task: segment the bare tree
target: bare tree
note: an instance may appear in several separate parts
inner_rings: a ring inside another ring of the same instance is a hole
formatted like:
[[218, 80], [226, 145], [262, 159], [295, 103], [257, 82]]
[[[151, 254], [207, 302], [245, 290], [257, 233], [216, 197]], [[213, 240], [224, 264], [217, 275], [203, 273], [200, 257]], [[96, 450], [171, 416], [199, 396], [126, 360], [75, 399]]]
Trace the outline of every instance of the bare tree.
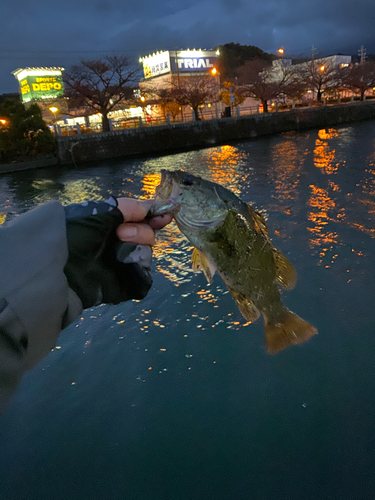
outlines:
[[195, 114], [196, 120], [200, 120], [199, 113], [199, 107], [208, 103], [213, 103], [218, 101], [219, 97], [219, 87], [216, 78], [208, 75], [196, 75], [198, 76], [180, 77], [177, 81], [172, 83], [172, 87], [170, 91], [171, 101], [178, 103], [181, 106], [191, 106], [193, 109]]
[[326, 88], [331, 90], [339, 85], [340, 81], [337, 67], [331, 64], [328, 59], [313, 59], [300, 65], [299, 72], [299, 77], [305, 85], [307, 89], [317, 92], [317, 101], [320, 102], [323, 93]]
[[238, 81], [242, 88], [242, 94], [249, 97], [253, 97], [260, 100], [263, 105], [264, 112], [268, 112], [268, 101], [275, 99], [283, 95], [288, 85], [292, 82], [293, 78], [292, 73], [283, 64], [275, 65], [270, 65], [263, 60], [257, 59], [258, 60], [249, 61], [237, 70], [238, 77]]
[[102, 121], [103, 131], [110, 131], [109, 124], [108, 113], [112, 110], [122, 101], [132, 98], [133, 93], [133, 89], [138, 83], [139, 70], [133, 66], [131, 62], [127, 57], [121, 56], [107, 56], [98, 60], [83, 60], [77, 65], [72, 66], [71, 70], [64, 74], [64, 79], [67, 92], [70, 99], [80, 105], [85, 104], [90, 110], [101, 113], [102, 117]]
[[142, 91], [146, 98], [145, 103], [149, 103], [151, 102], [159, 105], [163, 114], [164, 118], [166, 118], [167, 108], [171, 103], [175, 104], [172, 97], [172, 89], [171, 84], [165, 83], [164, 82], [164, 86], [158, 85], [153, 86], [149, 84], [146, 86], [142, 84]]
[[342, 80], [342, 85], [347, 88], [354, 90], [356, 92], [360, 93], [361, 100], [363, 101], [366, 90], [375, 87], [375, 61], [369, 61], [358, 64], [353, 65], [345, 70]]

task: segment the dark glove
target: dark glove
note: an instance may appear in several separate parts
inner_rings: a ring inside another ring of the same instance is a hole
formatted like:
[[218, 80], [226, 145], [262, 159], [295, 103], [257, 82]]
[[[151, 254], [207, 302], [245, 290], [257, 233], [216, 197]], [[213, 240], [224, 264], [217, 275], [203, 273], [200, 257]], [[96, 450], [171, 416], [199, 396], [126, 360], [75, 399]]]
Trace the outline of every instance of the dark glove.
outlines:
[[150, 247], [120, 242], [116, 235], [116, 229], [123, 221], [123, 215], [117, 207], [117, 200], [112, 197], [108, 201], [90, 202], [65, 207], [68, 246], [69, 256], [64, 271], [70, 286], [77, 294], [81, 300], [84, 308], [103, 303], [116, 304], [120, 302], [132, 299], [141, 299], [146, 296], [152, 284], [152, 276], [150, 270], [152, 252]]

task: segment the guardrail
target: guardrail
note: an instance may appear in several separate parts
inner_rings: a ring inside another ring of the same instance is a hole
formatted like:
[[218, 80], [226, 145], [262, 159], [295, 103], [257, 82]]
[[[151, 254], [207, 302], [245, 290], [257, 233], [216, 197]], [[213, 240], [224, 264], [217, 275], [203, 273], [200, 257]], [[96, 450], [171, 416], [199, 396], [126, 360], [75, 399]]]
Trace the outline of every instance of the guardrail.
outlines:
[[[164, 117], [155, 118], [150, 116], [129, 118], [117, 120], [110, 119], [110, 130], [112, 131], [166, 125], [177, 123], [191, 122], [198, 121], [193, 110], [173, 117], [169, 113]], [[206, 120], [237, 117], [263, 113], [262, 105], [254, 107], [226, 107], [224, 112], [215, 107], [209, 108], [200, 108], [198, 120]], [[351, 98], [339, 99], [323, 99], [320, 103], [311, 101], [295, 102], [286, 104], [274, 103], [268, 106], [268, 113], [282, 112], [291, 110], [297, 108], [319, 107], [327, 105], [343, 105], [357, 101], [362, 102], [352, 96]], [[88, 126], [79, 124], [73, 125], [54, 125], [53, 130], [56, 136], [69, 136], [86, 134], [101, 133], [102, 129], [101, 123], [95, 123]], [[367, 97], [368, 100], [374, 97]]]

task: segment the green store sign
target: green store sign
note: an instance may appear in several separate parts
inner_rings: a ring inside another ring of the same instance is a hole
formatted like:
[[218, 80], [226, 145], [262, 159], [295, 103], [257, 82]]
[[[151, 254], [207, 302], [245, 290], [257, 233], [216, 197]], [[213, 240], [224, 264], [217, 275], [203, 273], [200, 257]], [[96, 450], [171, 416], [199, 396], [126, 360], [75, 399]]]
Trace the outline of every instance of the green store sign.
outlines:
[[23, 102], [27, 102], [33, 99], [44, 99], [61, 97], [64, 93], [64, 89], [62, 75], [58, 75], [34, 76], [28, 75], [19, 82]]

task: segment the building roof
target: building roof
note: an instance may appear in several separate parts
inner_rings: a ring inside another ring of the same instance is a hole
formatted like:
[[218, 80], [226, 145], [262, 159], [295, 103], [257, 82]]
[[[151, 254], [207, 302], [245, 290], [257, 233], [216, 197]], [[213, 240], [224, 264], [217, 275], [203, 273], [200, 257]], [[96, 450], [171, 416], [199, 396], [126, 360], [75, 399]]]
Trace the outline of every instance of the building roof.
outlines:
[[28, 67], [24, 68], [19, 68], [11, 72], [16, 77], [22, 72], [49, 72], [59, 72], [61, 73], [66, 68], [60, 67]]

